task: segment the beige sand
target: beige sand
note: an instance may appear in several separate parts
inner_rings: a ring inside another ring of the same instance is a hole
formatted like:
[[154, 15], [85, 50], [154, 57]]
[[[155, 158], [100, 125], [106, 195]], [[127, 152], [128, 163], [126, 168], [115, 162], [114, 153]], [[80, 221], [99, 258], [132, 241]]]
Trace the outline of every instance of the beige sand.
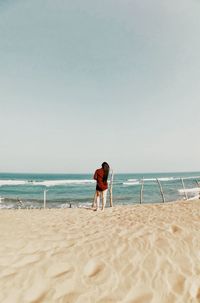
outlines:
[[112, 303], [116, 302], [131, 303], [193, 303], [200, 302], [200, 201], [187, 201], [172, 203], [109, 208], [102, 212], [96, 212], [84, 209], [46, 210], [0, 210], [0, 303], [36, 303], [40, 302], [77, 303]]

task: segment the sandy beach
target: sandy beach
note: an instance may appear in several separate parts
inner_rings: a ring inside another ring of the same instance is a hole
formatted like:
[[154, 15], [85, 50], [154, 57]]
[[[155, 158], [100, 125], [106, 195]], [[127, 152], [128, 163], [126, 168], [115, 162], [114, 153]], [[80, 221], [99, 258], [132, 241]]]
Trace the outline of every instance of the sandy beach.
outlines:
[[81, 303], [115, 303], [119, 302], [128, 303], [195, 303], [200, 302], [200, 201], [183, 201], [163, 204], [124, 206], [108, 208], [103, 212], [97, 212], [87, 209], [5, 210], [0, 210], [0, 303], [36, 303], [43, 302], [70, 303], [74, 302]]

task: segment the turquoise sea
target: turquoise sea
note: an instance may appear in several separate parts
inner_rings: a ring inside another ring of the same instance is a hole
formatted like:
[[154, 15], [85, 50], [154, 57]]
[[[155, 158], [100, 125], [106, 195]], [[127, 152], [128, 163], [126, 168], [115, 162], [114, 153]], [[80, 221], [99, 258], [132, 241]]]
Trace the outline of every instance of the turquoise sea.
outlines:
[[[26, 208], [38, 208], [43, 207], [44, 195], [44, 191], [46, 191], [46, 205], [50, 208], [83, 207], [91, 205], [94, 196], [95, 188], [95, 182], [92, 174], [35, 174], [13, 173], [0, 173], [0, 208], [18, 208], [17, 199], [21, 200]], [[162, 202], [162, 198], [159, 186], [156, 179], [159, 180], [163, 190], [166, 202], [187, 198], [191, 199], [199, 197], [200, 172], [190, 172], [180, 173], [165, 173], [125, 174], [114, 174], [113, 185], [113, 201], [114, 205], [129, 204], [140, 203], [140, 196], [142, 183], [142, 179], [144, 180], [143, 197], [143, 203], [155, 203]], [[180, 178], [183, 178], [183, 184]]]

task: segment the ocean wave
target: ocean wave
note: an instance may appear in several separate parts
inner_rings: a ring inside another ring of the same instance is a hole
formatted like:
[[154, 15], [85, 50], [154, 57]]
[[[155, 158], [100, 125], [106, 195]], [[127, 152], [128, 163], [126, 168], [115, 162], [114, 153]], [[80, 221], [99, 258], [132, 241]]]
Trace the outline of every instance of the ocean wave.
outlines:
[[181, 194], [188, 193], [195, 193], [200, 192], [200, 188], [196, 187], [194, 188], [190, 188], [186, 189], [188, 188], [184, 189], [180, 189], [177, 191]]
[[199, 200], [199, 195], [196, 195], [192, 197], [187, 200]]
[[131, 182], [135, 182], [140, 180], [138, 179], [128, 179], [128, 183], [130, 181]]
[[28, 183], [28, 181], [22, 180], [0, 180], [0, 186], [6, 186], [4, 185], [9, 186], [11, 186], [24, 185]]
[[161, 178], [156, 178], [160, 181], [167, 181], [165, 182], [169, 181], [172, 181], [177, 180], [180, 178], [170, 177], [159, 177]]
[[[199, 179], [200, 177], [200, 176], [191, 176], [187, 177], [183, 177], [183, 179]], [[179, 179], [180, 179], [180, 178], [179, 177]]]
[[185, 180], [192, 180], [200, 178], [200, 177], [196, 176], [191, 176], [189, 177], [161, 177], [156, 178], [154, 177], [155, 178], [134, 179], [129, 179], [125, 182], [122, 184], [129, 183], [135, 183], [135, 185], [138, 181], [140, 184], [142, 180], [145, 182], [156, 182], [157, 180], [165, 182], [172, 181], [177, 181], [182, 179]]
[[171, 181], [180, 180], [180, 178], [174, 177], [159, 177], [157, 178], [145, 178], [142, 180], [147, 181], [158, 181], [156, 180], [162, 181], [166, 181], [164, 182]]
[[134, 185], [138, 185], [141, 183], [138, 181], [134, 181], [130, 182], [132, 181], [126, 181], [128, 182], [123, 182], [123, 185], [134, 186]]
[[125, 185], [138, 185], [142, 183], [142, 181], [146, 183], [147, 183], [150, 182], [148, 183], [156, 182], [157, 180], [161, 181], [165, 181], [165, 182], [174, 180], [178, 179], [177, 180], [181, 178], [176, 179], [178, 178], [170, 177], [163, 177], [161, 178], [152, 178], [136, 179], [129, 179], [126, 181], [122, 183]]
[[79, 185], [92, 184], [96, 182], [95, 180], [87, 179], [81, 180], [77, 180], [73, 179], [71, 180], [46, 180], [42, 181], [28, 180], [0, 180], [0, 186], [16, 186], [25, 185], [44, 186], [50, 187], [53, 186], [72, 185]]
[[34, 185], [41, 185], [49, 187], [54, 186], [71, 185], [80, 185], [91, 184], [97, 182], [94, 180], [87, 179], [83, 180], [53, 180], [43, 181], [39, 182], [41, 181], [35, 181], [31, 183]]
[[158, 180], [161, 181], [167, 181], [178, 180], [181, 178], [167, 177], [161, 177], [159, 178], [147, 178], [141, 179], [143, 178], [139, 179], [128, 179], [127, 182], [141, 182], [143, 180], [145, 182], [154, 182]]
[[0, 204], [0, 209], [13, 209], [16, 207], [13, 205]]

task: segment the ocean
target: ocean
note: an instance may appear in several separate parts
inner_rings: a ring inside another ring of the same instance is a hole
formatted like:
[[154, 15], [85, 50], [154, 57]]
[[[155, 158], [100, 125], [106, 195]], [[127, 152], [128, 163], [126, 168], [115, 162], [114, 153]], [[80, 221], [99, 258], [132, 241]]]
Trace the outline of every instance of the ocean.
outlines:
[[[91, 206], [94, 197], [95, 189], [95, 182], [92, 174], [36, 174], [14, 173], [0, 173], [0, 208], [17, 208], [21, 207], [30, 208], [42, 208], [44, 204], [44, 197], [46, 194], [46, 207], [51, 208], [84, 207]], [[164, 194], [165, 202], [173, 201], [187, 198], [190, 199], [199, 198], [200, 172], [190, 172], [180, 173], [156, 173], [134, 174], [114, 174], [113, 183], [113, 205], [123, 205], [140, 203], [141, 188], [143, 183], [142, 203], [158, 203], [162, 202], [162, 197], [158, 181], [159, 180]], [[109, 205], [109, 192], [108, 199], [107, 205]]]

